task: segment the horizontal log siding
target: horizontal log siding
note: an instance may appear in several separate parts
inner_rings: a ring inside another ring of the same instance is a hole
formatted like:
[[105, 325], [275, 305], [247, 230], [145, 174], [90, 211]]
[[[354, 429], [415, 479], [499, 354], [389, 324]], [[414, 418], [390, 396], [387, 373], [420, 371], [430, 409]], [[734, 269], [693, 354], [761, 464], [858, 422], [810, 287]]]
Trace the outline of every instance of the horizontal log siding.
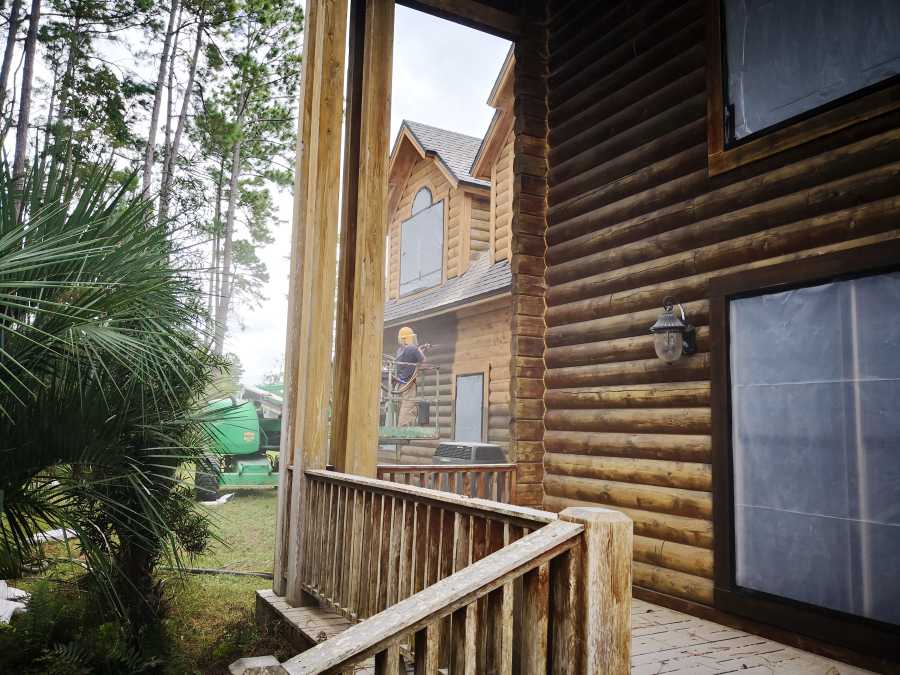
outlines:
[[[708, 177], [703, 1], [683, 2], [551, 3], [549, 86], [549, 199], [546, 262], [544, 466], [545, 507], [553, 510], [588, 504], [617, 508], [635, 520], [634, 584], [702, 603], [712, 603], [713, 560], [708, 309], [707, 283], [714, 276], [900, 237], [900, 114], [891, 113], [713, 178]], [[699, 353], [669, 366], [656, 359], [648, 331], [666, 294], [680, 300], [698, 331]]]
[[545, 266], [547, 210], [547, 54], [546, 3], [533, 0], [522, 4], [524, 33], [516, 43], [513, 88], [515, 96], [511, 177], [511, 207], [509, 252], [512, 271], [512, 327], [510, 371], [510, 414], [509, 431], [512, 454], [517, 464], [517, 494], [519, 504], [542, 505], [544, 494], [544, 408], [545, 294]]
[[[429, 343], [433, 345], [426, 353], [428, 363], [440, 365], [440, 427], [442, 439], [453, 439], [453, 407], [456, 375], [483, 373], [486, 386], [484, 402], [485, 441], [495, 443], [508, 450], [509, 446], [510, 388], [510, 328], [511, 318], [509, 298], [505, 297], [434, 318], [410, 322], [421, 343]], [[379, 459], [382, 463], [431, 463], [438, 440], [424, 440], [410, 443], [400, 447], [399, 456], [393, 446], [380, 452]], [[396, 345], [396, 328], [388, 328], [384, 336], [386, 348]], [[424, 391], [433, 392], [433, 376], [429, 375], [422, 379], [419, 395]], [[436, 410], [432, 407], [431, 424], [435, 421]]]
[[[408, 324], [416, 333], [420, 344], [429, 344], [433, 346], [426, 351], [427, 362], [440, 367], [439, 407], [440, 419], [440, 428], [443, 438], [450, 438], [451, 430], [452, 397], [453, 383], [452, 374], [457, 342], [457, 324], [455, 315], [451, 314], [412, 322]], [[399, 450], [392, 445], [381, 449], [378, 454], [379, 463], [422, 464], [431, 463], [435, 449], [440, 441], [431, 439], [412, 442], [401, 446]], [[396, 351], [398, 326], [385, 329], [384, 336], [385, 351], [392, 354]], [[423, 392], [427, 392], [430, 397], [434, 390], [434, 375], [430, 374], [422, 378], [418, 391], [418, 396], [423, 396]], [[430, 411], [430, 423], [434, 424], [438, 411], [433, 405]]]
[[509, 446], [509, 395], [510, 379], [509, 366], [510, 356], [511, 316], [508, 296], [500, 299], [457, 311], [457, 342], [453, 367], [454, 386], [456, 375], [483, 373], [487, 391], [484, 402], [484, 440], [495, 443], [508, 450]]
[[470, 261], [473, 261], [490, 249], [490, 201], [489, 197], [470, 196], [470, 214], [469, 247]]
[[510, 250], [513, 192], [513, 157], [514, 131], [511, 129], [506, 138], [491, 171], [491, 250], [494, 261], [508, 259]]

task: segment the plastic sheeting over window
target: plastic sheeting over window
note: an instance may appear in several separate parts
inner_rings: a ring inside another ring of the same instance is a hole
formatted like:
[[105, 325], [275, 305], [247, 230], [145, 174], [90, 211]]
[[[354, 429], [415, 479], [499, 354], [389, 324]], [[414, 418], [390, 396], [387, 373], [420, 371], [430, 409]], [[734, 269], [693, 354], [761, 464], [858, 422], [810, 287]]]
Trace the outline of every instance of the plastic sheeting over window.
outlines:
[[405, 294], [437, 285], [441, 282], [443, 255], [443, 201], [418, 213], [401, 224], [400, 294]]
[[900, 625], [900, 391], [900, 273], [889, 273], [730, 301], [730, 319], [736, 582], [739, 586], [861, 616]]
[[733, 138], [737, 140], [897, 75], [900, 69], [900, 1], [886, 0], [724, 0], [727, 77], [726, 96], [733, 109]]

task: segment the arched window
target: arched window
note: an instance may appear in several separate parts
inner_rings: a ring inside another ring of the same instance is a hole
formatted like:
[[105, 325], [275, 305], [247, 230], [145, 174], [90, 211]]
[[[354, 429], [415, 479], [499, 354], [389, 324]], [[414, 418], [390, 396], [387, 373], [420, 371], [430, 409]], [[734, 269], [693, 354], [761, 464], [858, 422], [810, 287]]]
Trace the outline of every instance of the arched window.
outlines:
[[422, 187], [416, 194], [413, 200], [411, 214], [414, 215], [431, 206], [433, 199], [431, 191], [426, 187]]
[[444, 218], [443, 201], [432, 203], [433, 198], [430, 190], [424, 186], [414, 196], [411, 217], [401, 224], [400, 258], [400, 291], [402, 295], [441, 284], [443, 256], [443, 232]]

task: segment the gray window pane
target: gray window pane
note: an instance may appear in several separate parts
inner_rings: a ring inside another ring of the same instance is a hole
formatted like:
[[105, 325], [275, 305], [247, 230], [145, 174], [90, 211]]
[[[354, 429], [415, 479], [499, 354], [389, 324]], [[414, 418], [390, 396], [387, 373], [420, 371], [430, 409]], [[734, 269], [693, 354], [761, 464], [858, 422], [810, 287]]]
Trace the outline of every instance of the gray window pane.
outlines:
[[437, 285], [441, 282], [443, 255], [443, 200], [401, 223], [401, 251], [400, 292], [403, 294]]
[[727, 81], [726, 91], [728, 102], [734, 105], [735, 121], [735, 138], [739, 139], [897, 75], [900, 70], [900, 3], [895, 0], [778, 0], [724, 0], [726, 44]]
[[432, 193], [428, 188], [424, 187], [417, 191], [412, 203], [411, 214], [414, 215], [418, 213], [432, 204]]
[[458, 441], [482, 441], [482, 427], [483, 387], [484, 383], [483, 374], [457, 375], [456, 382], [454, 439]]
[[739, 586], [900, 625], [900, 580], [895, 570], [900, 548], [900, 370], [897, 365], [900, 342], [900, 273], [891, 273], [731, 301], [730, 308], [736, 580]]

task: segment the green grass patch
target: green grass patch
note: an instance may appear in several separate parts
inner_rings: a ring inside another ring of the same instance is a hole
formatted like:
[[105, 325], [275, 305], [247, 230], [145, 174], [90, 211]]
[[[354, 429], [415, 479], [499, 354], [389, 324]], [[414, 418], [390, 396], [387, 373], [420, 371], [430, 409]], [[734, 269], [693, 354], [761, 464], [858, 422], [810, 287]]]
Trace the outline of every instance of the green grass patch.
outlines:
[[[241, 657], [276, 653], [281, 644], [277, 636], [261, 634], [256, 627], [253, 614], [256, 589], [271, 588], [271, 581], [265, 578], [224, 575], [191, 575], [181, 579], [169, 574], [165, 577], [172, 605], [170, 614], [165, 621], [165, 630], [175, 645], [167, 669], [168, 673], [214, 675], [226, 673], [228, 664]], [[192, 561], [191, 567], [264, 572], [271, 572], [273, 568], [277, 493], [275, 489], [236, 491], [235, 496], [226, 504], [209, 508], [221, 542], [214, 543], [208, 552]]]

